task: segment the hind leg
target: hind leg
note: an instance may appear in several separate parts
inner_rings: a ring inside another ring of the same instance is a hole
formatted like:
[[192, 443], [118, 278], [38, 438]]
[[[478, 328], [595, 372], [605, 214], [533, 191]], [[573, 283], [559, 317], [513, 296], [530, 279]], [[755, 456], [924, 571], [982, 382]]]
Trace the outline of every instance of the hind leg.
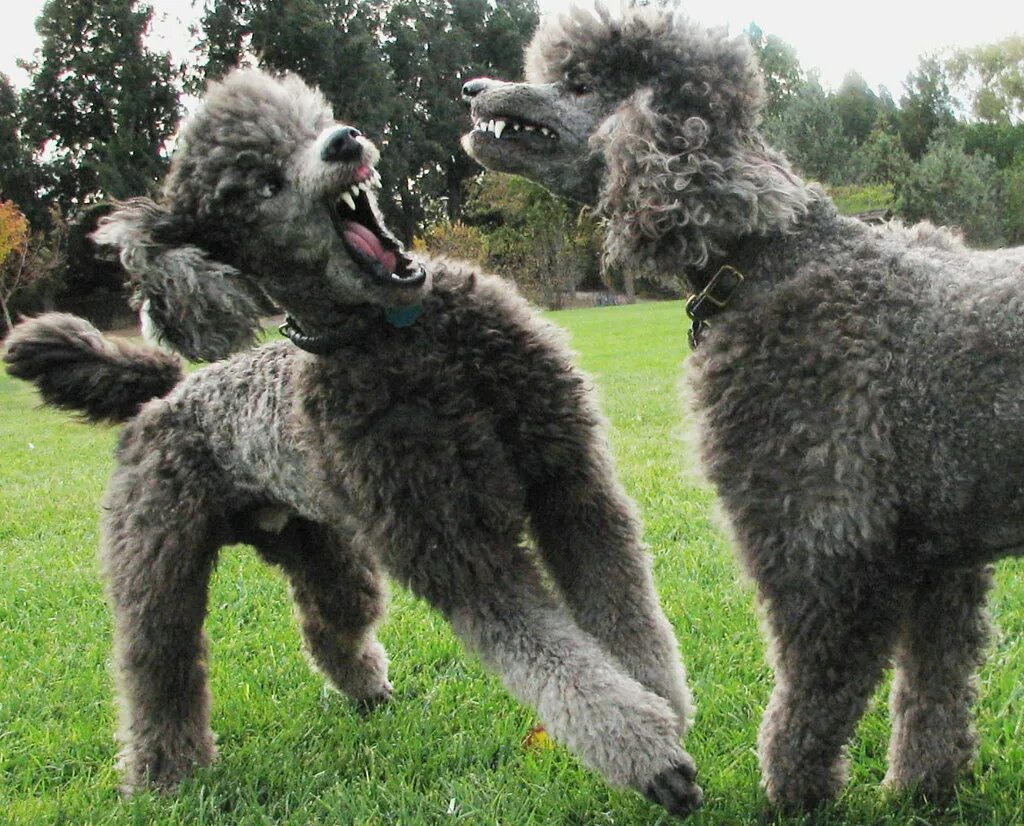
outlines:
[[794, 575], [781, 587], [762, 587], [772, 645], [776, 684], [761, 725], [758, 747], [764, 785], [770, 801], [787, 809], [807, 809], [835, 797], [846, 782], [848, 771], [844, 750], [888, 662], [896, 632], [895, 608], [899, 597], [883, 575], [871, 580], [854, 572], [832, 571], [827, 580], [802, 581]]
[[915, 788], [928, 794], [948, 793], [952, 784], [976, 756], [978, 741], [971, 709], [977, 694], [975, 673], [983, 660], [983, 650], [989, 635], [989, 620], [984, 604], [992, 579], [991, 568], [977, 570], [943, 572], [917, 588], [903, 621], [897, 651], [897, 672], [891, 696], [893, 727], [886, 784], [899, 789]]
[[267, 561], [281, 566], [289, 580], [306, 649], [315, 665], [337, 689], [357, 700], [373, 704], [389, 699], [392, 689], [387, 677], [388, 659], [384, 649], [374, 636], [374, 627], [383, 615], [387, 597], [385, 585], [375, 560], [369, 552], [327, 527], [305, 519], [292, 517], [278, 533], [255, 531], [247, 538]]
[[193, 766], [210, 764], [215, 755], [215, 739], [210, 727], [210, 698], [207, 684], [206, 643], [202, 627], [206, 612], [208, 583], [219, 544], [211, 517], [215, 501], [206, 487], [207, 477], [201, 462], [180, 456], [168, 460], [166, 456], [148, 463], [149, 468], [121, 468], [115, 474], [106, 500], [102, 557], [114, 620], [114, 656], [119, 697], [121, 755], [125, 794], [146, 786], [171, 791]]

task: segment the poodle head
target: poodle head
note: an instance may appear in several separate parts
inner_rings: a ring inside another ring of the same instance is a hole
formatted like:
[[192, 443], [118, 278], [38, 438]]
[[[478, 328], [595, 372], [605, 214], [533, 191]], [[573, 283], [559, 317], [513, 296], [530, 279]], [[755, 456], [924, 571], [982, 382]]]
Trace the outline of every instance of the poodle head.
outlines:
[[384, 224], [376, 201], [378, 150], [356, 128], [336, 122], [325, 98], [294, 75], [275, 77], [258, 70], [238, 70], [210, 87], [194, 115], [183, 126], [160, 201], [139, 198], [123, 203], [103, 221], [93, 237], [98, 244], [116, 248], [135, 288], [135, 303], [144, 310], [155, 336], [192, 358], [213, 359], [251, 343], [259, 329], [258, 316], [267, 299], [296, 318], [308, 330], [341, 324], [352, 306], [394, 307], [417, 303], [428, 285], [424, 269], [406, 253]]
[[526, 51], [526, 82], [518, 83], [481, 78], [469, 81], [462, 91], [470, 104], [473, 130], [463, 138], [464, 149], [484, 167], [527, 176], [562, 196], [593, 206], [608, 220], [607, 259], [645, 265], [670, 277], [683, 269], [703, 266], [738, 236], [768, 230], [791, 221], [805, 209], [804, 188], [781, 156], [764, 146], [759, 131], [765, 84], [748, 39], [695, 25], [673, 9], [660, 5], [629, 6], [615, 16], [599, 5], [594, 11], [580, 8], [543, 20]]

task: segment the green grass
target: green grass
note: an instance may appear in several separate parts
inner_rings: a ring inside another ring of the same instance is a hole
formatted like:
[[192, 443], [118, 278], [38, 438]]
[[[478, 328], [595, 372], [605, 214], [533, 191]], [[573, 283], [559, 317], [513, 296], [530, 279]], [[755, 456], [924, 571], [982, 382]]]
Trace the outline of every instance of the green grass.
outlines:
[[[110, 470], [115, 431], [70, 422], [66, 416], [40, 409], [29, 388], [0, 378], [0, 736], [0, 823], [360, 824], [667, 824], [675, 821], [634, 794], [613, 790], [561, 748], [534, 753], [520, 744], [537, 719], [466, 655], [438, 616], [397, 588], [381, 637], [391, 654], [395, 702], [363, 718], [306, 667], [282, 579], [242, 547], [225, 550], [211, 592], [213, 720], [222, 755], [213, 767], [197, 772], [174, 798], [144, 794], [126, 803], [117, 794], [112, 693], [109, 674], [110, 622], [95, 564], [97, 505]], [[708, 802], [694, 824], [789, 823], [771, 813], [760, 791], [754, 747], [758, 719], [771, 689], [750, 586], [742, 581], [723, 532], [713, 522], [713, 495], [693, 475], [679, 390], [685, 353], [682, 306], [675, 302], [557, 313], [551, 316], [570, 330], [582, 364], [591, 373], [613, 426], [613, 442], [624, 482], [641, 507], [665, 608], [677, 629], [699, 704], [699, 720], [687, 744], [699, 763]], [[820, 824], [1019, 824], [1024, 791], [1024, 649], [1024, 592], [1020, 562], [1001, 563], [994, 607], [1001, 629], [982, 677], [979, 719], [984, 745], [974, 778], [962, 784], [951, 807], [943, 811], [880, 792], [888, 730], [883, 690], [853, 744], [854, 778], [843, 798], [819, 815]]]

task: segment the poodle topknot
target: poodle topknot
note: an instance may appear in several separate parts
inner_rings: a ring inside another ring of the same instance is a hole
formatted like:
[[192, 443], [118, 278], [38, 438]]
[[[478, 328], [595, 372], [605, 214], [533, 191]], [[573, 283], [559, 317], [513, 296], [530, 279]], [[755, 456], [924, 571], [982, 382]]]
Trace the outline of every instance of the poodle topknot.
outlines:
[[725, 505], [745, 567], [756, 582], [770, 633], [776, 685], [761, 727], [759, 753], [767, 796], [784, 807], [805, 808], [838, 795], [847, 777], [845, 747], [891, 659], [896, 663], [887, 785], [947, 795], [977, 753], [972, 707], [989, 627], [985, 606], [993, 559], [1024, 553], [1024, 250], [969, 251], [950, 232], [927, 225], [872, 227], [838, 214], [823, 190], [798, 178], [782, 155], [765, 145], [758, 126], [764, 94], [752, 50], [744, 38], [697, 26], [672, 9], [653, 4], [615, 14], [577, 9], [544, 22], [527, 50], [527, 83], [475, 78], [464, 86], [474, 127], [462, 143], [486, 167], [525, 175], [591, 207], [607, 220], [606, 257], [666, 282], [682, 280], [695, 294], [689, 303], [697, 349], [689, 361], [706, 467]]
[[[246, 541], [289, 577], [308, 653], [333, 686], [359, 700], [375, 704], [391, 697], [387, 655], [373, 632], [385, 609], [385, 571], [434, 605], [516, 696], [536, 707], [549, 731], [615, 784], [634, 788], [678, 815], [701, 804], [693, 761], [679, 744], [694, 712], [675, 638], [658, 602], [634, 507], [617, 480], [599, 412], [561, 336], [503, 282], [452, 262], [415, 260], [388, 233], [375, 203], [377, 150], [355, 127], [336, 123], [323, 97], [295, 78], [242, 70], [213, 87], [183, 132], [161, 201], [134, 200], [118, 207], [95, 234], [98, 243], [117, 248], [154, 337], [195, 358], [218, 358], [249, 343], [258, 328], [258, 309], [269, 301], [288, 312], [287, 340], [271, 343], [183, 377], [179, 360], [159, 351], [109, 341], [73, 315], [46, 315], [15, 328], [5, 356], [11, 374], [36, 382], [48, 402], [106, 420], [126, 420], [103, 510], [102, 559], [114, 616], [125, 786], [170, 789], [214, 755], [203, 626], [211, 571], [222, 545]], [[529, 530], [536, 550], [522, 544]]]

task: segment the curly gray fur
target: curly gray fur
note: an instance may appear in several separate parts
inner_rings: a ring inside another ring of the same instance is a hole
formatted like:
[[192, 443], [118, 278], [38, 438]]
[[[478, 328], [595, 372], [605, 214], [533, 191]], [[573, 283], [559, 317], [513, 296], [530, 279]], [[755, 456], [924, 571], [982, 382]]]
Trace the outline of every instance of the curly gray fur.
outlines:
[[[739, 268], [747, 277], [689, 362], [705, 466], [725, 505], [743, 563], [758, 586], [777, 681], [760, 732], [759, 753], [767, 796], [784, 807], [811, 807], [838, 794], [847, 778], [845, 747], [888, 663], [896, 659], [888, 785], [946, 795], [977, 754], [977, 738], [971, 708], [990, 627], [985, 607], [993, 560], [1024, 552], [1024, 250], [970, 251], [951, 233], [928, 225], [873, 228], [839, 215], [820, 187], [801, 181], [758, 134], [763, 84], [746, 40], [701, 28], [662, 6], [626, 10], [621, 16], [578, 10], [543, 23], [527, 51], [528, 83], [477, 79], [465, 84], [476, 128], [463, 143], [482, 164], [526, 175], [592, 205], [608, 219], [607, 255], [660, 278], [682, 278], [698, 289], [725, 263]], [[495, 136], [479, 124], [493, 118], [547, 124], [556, 136], [545, 144], [522, 129]]]
[[[303, 341], [330, 341], [334, 351], [320, 357], [280, 341], [208, 366], [147, 405], [125, 425], [104, 506], [102, 557], [114, 617], [125, 787], [175, 788], [192, 767], [214, 759], [203, 630], [209, 577], [221, 545], [247, 541], [289, 577], [306, 646], [332, 686], [373, 704], [389, 699], [388, 657], [373, 633], [386, 604], [384, 571], [432, 603], [516, 695], [537, 708], [549, 731], [614, 783], [636, 789], [678, 815], [701, 804], [692, 760], [679, 744], [694, 712], [675, 637], [658, 603], [635, 509], [616, 478], [602, 419], [562, 337], [502, 281], [449, 261], [418, 262], [405, 253], [381, 223], [374, 195], [376, 148], [355, 130], [336, 124], [323, 98], [296, 78], [241, 71], [211, 89], [183, 133], [161, 202], [127, 202], [96, 233], [98, 242], [117, 247], [160, 338], [191, 354], [215, 354], [242, 343], [255, 322], [249, 291], [258, 289], [288, 312]], [[8, 368], [19, 372], [36, 346], [50, 359], [21, 374], [37, 382], [49, 402], [94, 411], [73, 385], [55, 378], [48, 365], [86, 375], [98, 369], [149, 367], [155, 355], [117, 349], [81, 320], [50, 316], [16, 330]], [[125, 416], [148, 397], [125, 382], [105, 381]], [[420, 307], [412, 326], [391, 326], [385, 308]], [[537, 550], [521, 544], [530, 530]]]

